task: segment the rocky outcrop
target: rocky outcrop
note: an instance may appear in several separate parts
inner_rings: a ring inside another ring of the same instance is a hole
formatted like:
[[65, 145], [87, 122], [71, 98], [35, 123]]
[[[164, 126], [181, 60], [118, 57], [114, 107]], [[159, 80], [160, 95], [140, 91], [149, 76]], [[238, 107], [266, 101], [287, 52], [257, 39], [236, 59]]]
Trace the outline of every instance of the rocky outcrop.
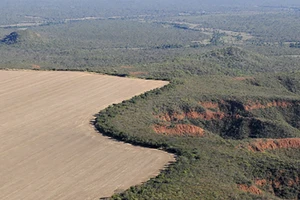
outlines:
[[[205, 129], [208, 131], [218, 134], [225, 138], [239, 139], [250, 138], [289, 138], [297, 136], [297, 130], [300, 126], [298, 114], [300, 110], [300, 102], [289, 100], [279, 100], [259, 101], [257, 100], [244, 102], [235, 100], [221, 100], [217, 101], [207, 101], [199, 102], [199, 107], [183, 110], [161, 113], [154, 117], [159, 120], [158, 124], [162, 124], [170, 126], [172, 124], [184, 124], [189, 123]], [[282, 116], [274, 121], [274, 112], [278, 116]], [[257, 112], [258, 109], [263, 109], [262, 112]], [[263, 110], [264, 109], [269, 109], [271, 108], [277, 108], [270, 110]]]
[[289, 148], [300, 148], [300, 138], [286, 138], [282, 139], [260, 139], [256, 140], [247, 147], [250, 150], [254, 152], [262, 152], [266, 150], [286, 149]]

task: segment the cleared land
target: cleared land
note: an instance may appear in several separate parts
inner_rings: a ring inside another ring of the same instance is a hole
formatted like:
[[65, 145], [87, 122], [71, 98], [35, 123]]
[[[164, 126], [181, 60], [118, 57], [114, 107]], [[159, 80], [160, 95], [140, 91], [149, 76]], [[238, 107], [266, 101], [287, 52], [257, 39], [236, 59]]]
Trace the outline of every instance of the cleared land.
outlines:
[[149, 90], [163, 86], [167, 82], [123, 78], [76, 72], [46, 72], [24, 71], [0, 71], [0, 199], [18, 200], [23, 199], [67, 199], [96, 199], [111, 195], [116, 191], [123, 190], [145, 181], [154, 176], [169, 162], [174, 160], [173, 155], [157, 150], [138, 147], [112, 140], [96, 132], [90, 122], [98, 111], [113, 103], [116, 103]]

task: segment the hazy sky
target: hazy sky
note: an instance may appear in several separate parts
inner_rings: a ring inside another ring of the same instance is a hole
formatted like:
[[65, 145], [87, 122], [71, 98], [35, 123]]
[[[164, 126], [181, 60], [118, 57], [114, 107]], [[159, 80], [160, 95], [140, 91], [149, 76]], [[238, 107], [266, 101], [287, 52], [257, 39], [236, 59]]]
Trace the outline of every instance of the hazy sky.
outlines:
[[62, 19], [71, 17], [102, 16], [129, 15], [174, 13], [189, 11], [221, 11], [245, 9], [249, 8], [254, 9], [258, 6], [300, 6], [300, 0], [0, 0], [0, 24], [6, 24], [10, 22], [18, 22], [26, 15], [43, 17], [49, 19]]

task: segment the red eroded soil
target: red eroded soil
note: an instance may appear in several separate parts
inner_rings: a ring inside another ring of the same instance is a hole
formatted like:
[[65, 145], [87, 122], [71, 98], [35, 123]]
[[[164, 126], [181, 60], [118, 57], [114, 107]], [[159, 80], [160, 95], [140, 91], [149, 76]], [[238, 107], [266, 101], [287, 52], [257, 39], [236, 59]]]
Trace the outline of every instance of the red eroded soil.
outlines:
[[263, 186], [269, 183], [268, 182], [266, 179], [256, 179], [255, 181], [255, 185], [259, 186]]
[[248, 192], [252, 194], [261, 195], [262, 193], [262, 191], [255, 186], [248, 186], [244, 184], [240, 184], [239, 186], [238, 184], [238, 188], [243, 191], [246, 192]]
[[[168, 122], [182, 120], [185, 118], [195, 119], [212, 120], [221, 120], [227, 117], [241, 118], [243, 116], [237, 115], [239, 114], [233, 115], [229, 115], [219, 110], [219, 103], [209, 102], [202, 102], [198, 103], [204, 108], [207, 109], [203, 112], [192, 111], [184, 113], [171, 113], [173, 114], [168, 113], [164, 114], [164, 113], [157, 116], [155, 117], [163, 121]], [[245, 106], [244, 104], [244, 110], [249, 111], [257, 109], [263, 109], [267, 108], [276, 107], [286, 108], [293, 105], [293, 103], [292, 102], [282, 101], [274, 101], [264, 104], [261, 103], [257, 101], [258, 102], [253, 102], [249, 101]], [[225, 104], [225, 102], [221, 100], [220, 104]]]
[[160, 119], [160, 120], [168, 122], [181, 120], [185, 118], [187, 116], [183, 113], [176, 113], [170, 114], [166, 113], [168, 114], [162, 114], [158, 116], [155, 117], [159, 119]]
[[187, 117], [192, 119], [196, 119], [198, 118], [206, 120], [211, 120], [216, 119], [220, 120], [224, 118], [226, 116], [225, 113], [221, 112], [215, 112], [208, 110], [204, 111], [206, 112], [199, 113], [194, 111], [187, 113], [186, 114]]
[[176, 135], [184, 135], [199, 136], [203, 136], [204, 134], [204, 130], [201, 128], [193, 125], [183, 124], [178, 124], [173, 127], [169, 127], [161, 125], [156, 125], [153, 127], [155, 132], [159, 134]]
[[259, 139], [254, 142], [248, 146], [248, 149], [252, 151], [259, 151], [261, 152], [265, 150], [272, 150], [284, 148], [300, 148], [300, 138], [286, 138], [284, 139]]
[[[161, 113], [154, 117], [162, 121], [166, 125], [170, 125], [171, 122], [180, 124], [180, 121], [186, 119], [199, 119], [208, 121], [212, 120], [219, 121], [225, 118], [236, 119], [244, 118], [245, 119], [250, 119], [255, 117], [244, 116], [244, 112], [241, 112], [241, 114], [235, 113], [228, 111], [222, 111], [228, 109], [229, 111], [231, 107], [237, 106], [234, 104], [230, 105], [231, 102], [227, 102], [223, 100], [216, 102], [209, 102], [211, 101], [203, 102], [198, 103], [205, 109], [200, 111], [195, 110], [185, 111], [170, 113]], [[264, 149], [287, 148], [298, 146], [300, 146], [300, 141], [295, 141], [295, 139], [290, 140], [273, 140], [259, 141], [248, 147], [250, 149], [254, 151], [263, 151]], [[256, 101], [250, 101], [243, 106], [236, 108], [242, 111], [249, 111], [257, 109], [263, 109], [273, 107], [277, 107], [286, 108], [295, 104], [293, 102], [283, 101], [271, 101], [264, 104], [260, 102]], [[174, 132], [176, 128], [174, 129], [167, 128], [168, 130], [161, 131], [156, 128], [156, 133], [167, 133]], [[158, 128], [160, 129], [166, 129], [167, 126], [163, 127]], [[182, 133], [178, 133], [179, 136]]]
[[259, 102], [248, 102], [248, 104], [243, 106], [246, 111], [250, 111], [256, 109], [263, 109], [273, 107], [278, 107], [285, 108], [289, 106], [294, 105], [290, 102], [284, 101], [273, 101], [265, 104], [263, 104]]
[[[254, 184], [260, 187], [269, 186], [269, 192], [274, 193], [274, 189], [278, 189], [281, 188], [284, 183], [278, 179], [278, 177], [274, 180], [270, 179], [256, 179]], [[299, 177], [295, 177], [297, 178], [287, 180], [287, 184], [290, 188], [291, 187], [299, 185]], [[279, 177], [282, 176], [284, 176], [285, 175], [280, 175]]]

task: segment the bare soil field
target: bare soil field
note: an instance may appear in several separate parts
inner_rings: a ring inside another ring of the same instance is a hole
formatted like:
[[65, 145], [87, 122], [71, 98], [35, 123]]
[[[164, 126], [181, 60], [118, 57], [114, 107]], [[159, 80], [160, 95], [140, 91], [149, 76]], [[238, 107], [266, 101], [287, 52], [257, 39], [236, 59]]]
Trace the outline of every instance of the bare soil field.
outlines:
[[0, 71], [0, 199], [13, 200], [28, 200], [47, 199], [52, 200], [97, 199], [111, 195], [116, 191], [123, 190], [146, 181], [157, 174], [169, 162], [174, 160], [174, 156], [165, 152], [130, 145], [107, 138], [96, 132], [90, 122], [95, 114], [112, 103], [116, 103], [152, 89], [163, 86], [167, 82], [123, 78], [76, 72], [49, 72], [27, 71]]

